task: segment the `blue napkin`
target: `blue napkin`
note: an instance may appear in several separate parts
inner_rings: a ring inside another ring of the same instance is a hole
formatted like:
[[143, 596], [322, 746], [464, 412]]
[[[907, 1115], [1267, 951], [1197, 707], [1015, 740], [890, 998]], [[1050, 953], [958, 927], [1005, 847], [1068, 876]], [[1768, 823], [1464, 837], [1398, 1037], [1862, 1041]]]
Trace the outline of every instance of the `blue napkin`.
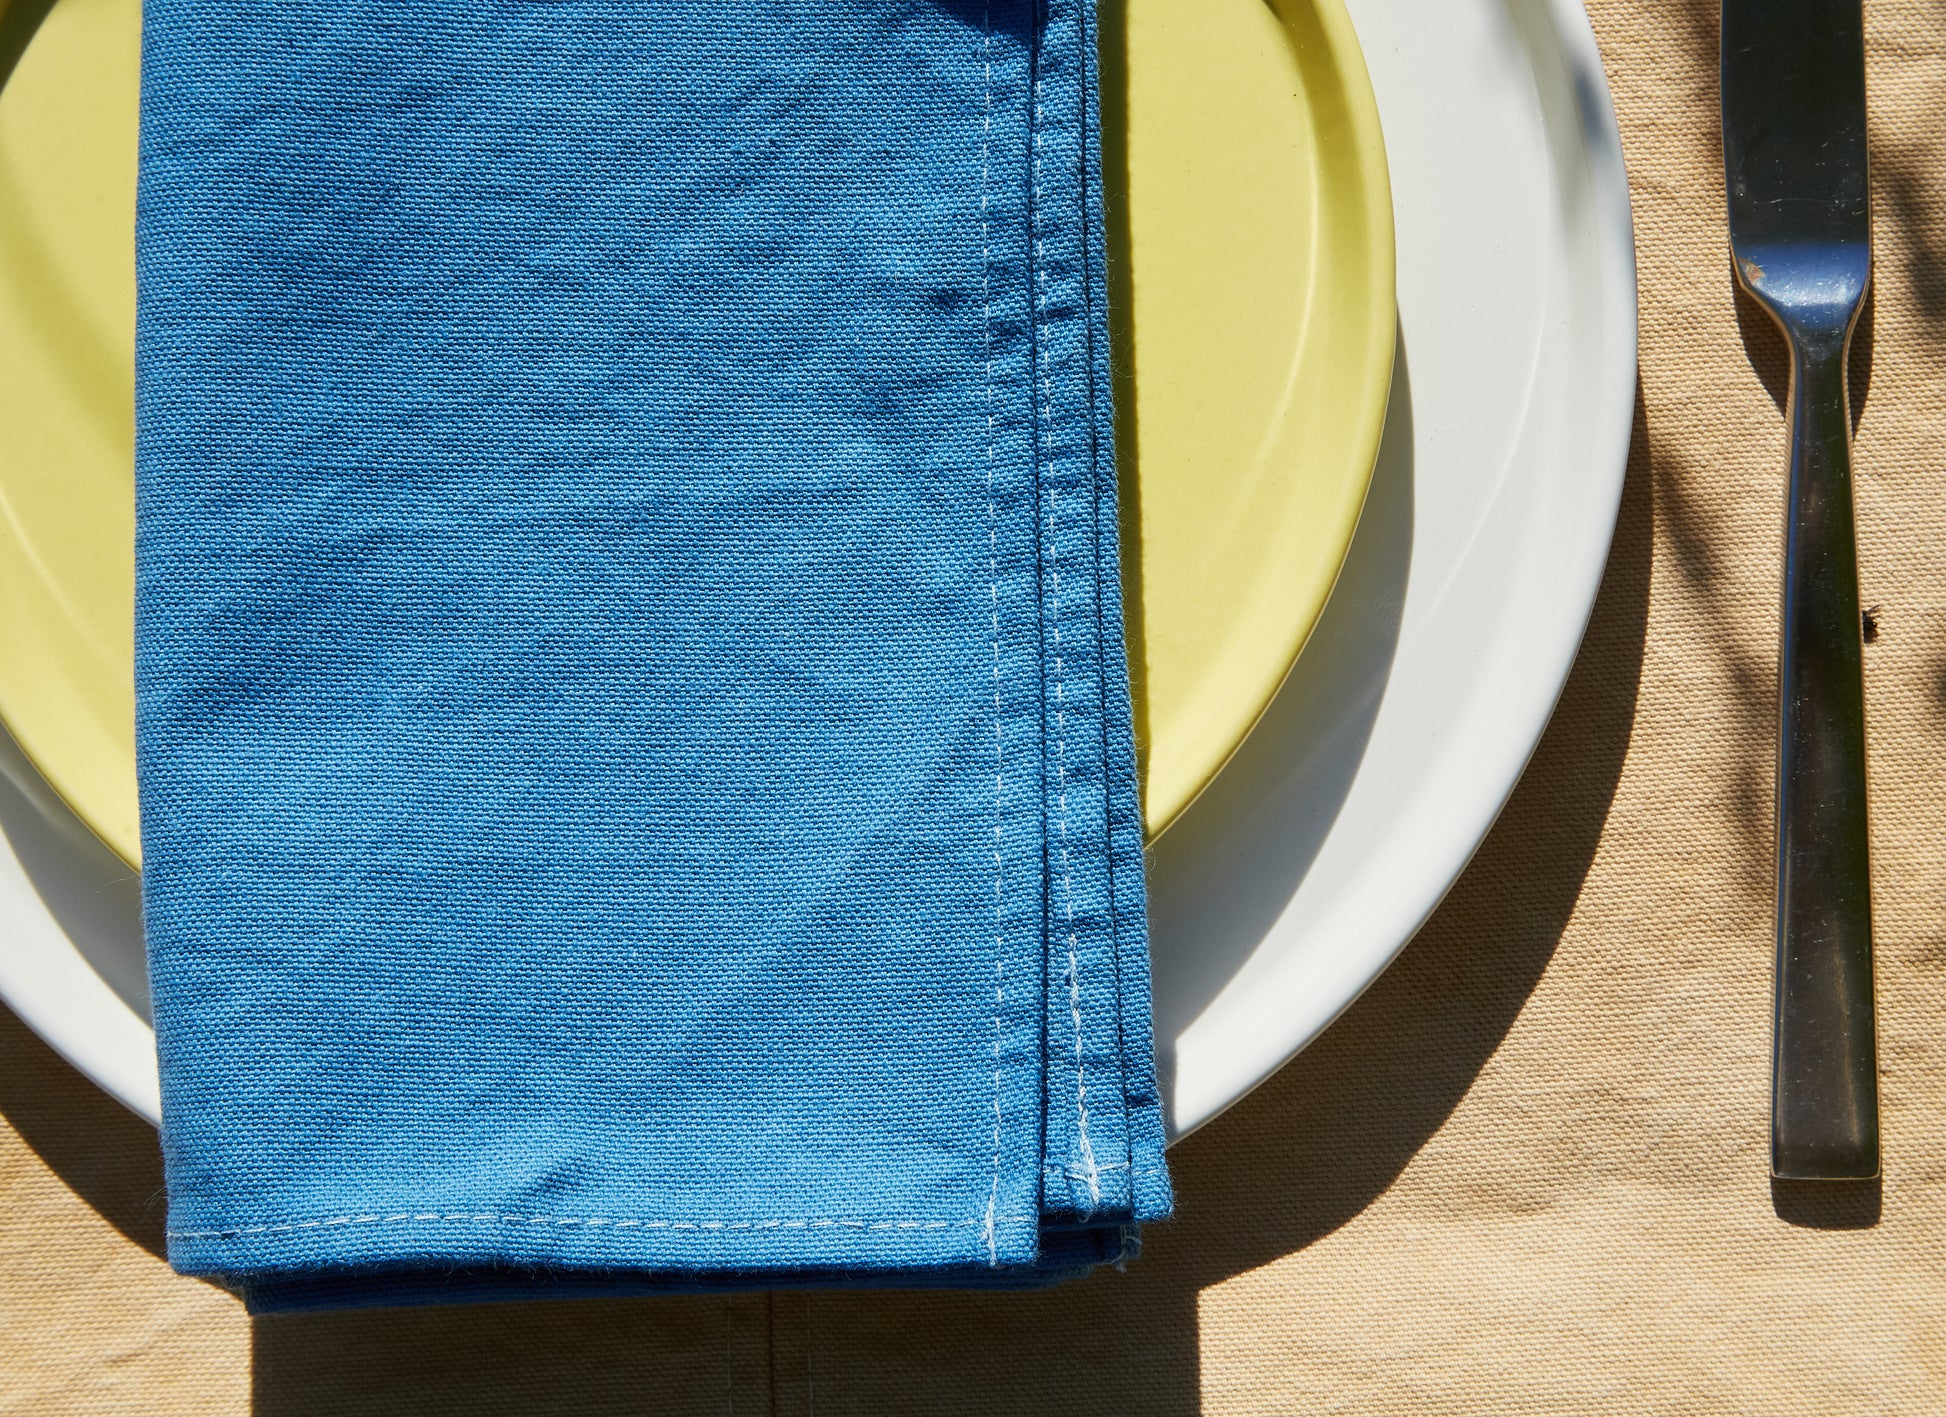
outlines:
[[1118, 578], [1091, 0], [146, 0], [138, 234], [137, 685], [145, 914], [162, 1072], [171, 1263], [242, 1287], [254, 1310], [790, 1284], [1011, 1285], [1046, 1282], [1131, 1253], [1136, 1225], [1170, 1210], [1151, 1038], [1141, 847]]

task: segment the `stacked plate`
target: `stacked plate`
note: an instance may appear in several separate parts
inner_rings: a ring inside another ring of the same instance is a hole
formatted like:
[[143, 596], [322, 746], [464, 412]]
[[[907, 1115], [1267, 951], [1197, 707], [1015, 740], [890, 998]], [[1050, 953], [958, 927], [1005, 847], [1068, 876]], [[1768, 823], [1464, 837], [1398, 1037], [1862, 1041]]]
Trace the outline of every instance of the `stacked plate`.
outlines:
[[[1103, 0], [1104, 130], [1118, 342], [1130, 629], [1150, 833], [1158, 1039], [1178, 1134], [1215, 1115], [1318, 1034], [1395, 956], [1464, 866], [1518, 777], [1566, 676], [1597, 588], [1619, 500], [1634, 394], [1634, 279], [1625, 176], [1593, 38], [1575, 0], [1467, 0], [1410, 8], [1365, 0]], [[151, 1119], [159, 1108], [140, 939], [131, 661], [133, 223], [139, 0], [16, 0], [0, 17], [0, 567], [0, 996], [108, 1092]]]

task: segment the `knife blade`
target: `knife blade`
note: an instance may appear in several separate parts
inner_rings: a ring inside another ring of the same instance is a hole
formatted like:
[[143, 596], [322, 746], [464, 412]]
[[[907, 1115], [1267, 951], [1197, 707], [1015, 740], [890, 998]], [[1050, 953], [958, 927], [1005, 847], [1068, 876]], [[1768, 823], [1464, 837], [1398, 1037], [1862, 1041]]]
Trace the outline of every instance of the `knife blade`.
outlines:
[[1880, 1170], [1861, 631], [1853, 509], [1847, 352], [1872, 276], [1862, 0], [1723, 0], [1720, 85], [1730, 241], [1737, 280], [1782, 328], [1791, 350], [1790, 433], [1781, 642], [1776, 973], [1772, 1109], [1772, 1172], [1783, 1178], [1868, 1179]]

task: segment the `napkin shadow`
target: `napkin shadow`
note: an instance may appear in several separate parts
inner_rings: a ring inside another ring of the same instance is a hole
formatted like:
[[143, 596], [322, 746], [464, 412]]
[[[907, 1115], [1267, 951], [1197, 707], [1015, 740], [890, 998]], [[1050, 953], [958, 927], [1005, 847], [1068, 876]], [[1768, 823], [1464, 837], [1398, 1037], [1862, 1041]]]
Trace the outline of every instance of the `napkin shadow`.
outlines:
[[[497, 1408], [534, 1414], [663, 1411], [876, 1411], [1182, 1414], [1200, 1409], [1199, 1294], [1328, 1237], [1379, 1198], [1457, 1106], [1536, 986], [1573, 908], [1608, 811], [1632, 725], [1646, 626], [1652, 511], [1650, 441], [1640, 407], [1615, 544], [1585, 640], [1554, 717], [1509, 805], [1449, 897], [1391, 969], [1320, 1039], [1260, 1089], [1172, 1151], [1181, 1220], [1150, 1229], [1147, 1254], [1129, 1269], [1040, 1294], [859, 1293], [602, 1301], [268, 1318], [253, 1325], [253, 1407], [271, 1417], [334, 1413], [455, 1413]], [[161, 1165], [153, 1132], [74, 1073], [9, 1014], [0, 1011], [0, 1111], [46, 1163], [117, 1230], [156, 1254], [162, 1251]], [[1857, 1225], [1865, 1211], [1825, 1196], [1779, 1199], [1780, 1216], [1824, 1229]]]
[[1381, 705], [1399, 639], [1414, 538], [1414, 423], [1408, 351], [1399, 333], [1382, 440], [1365, 505], [1331, 597], [1293, 669], [1250, 734], [1210, 786], [1149, 850], [1148, 864], [1158, 1059], [1165, 1095], [1173, 1094], [1174, 1042], [1232, 980], [1306, 879], [1353, 785]]
[[1647, 624], [1653, 484], [1646, 419], [1640, 406], [1615, 542], [1587, 634], [1555, 715], [1510, 803], [1446, 901], [1388, 971], [1327, 1032], [1262, 1087], [1171, 1151], [1180, 1219], [1148, 1230], [1146, 1253], [1129, 1268], [1042, 1293], [846, 1292], [583, 1302], [260, 1319], [253, 1328], [254, 1409], [263, 1417], [509, 1410], [531, 1414], [671, 1412], [1018, 1414], [1022, 1417], [1194, 1413], [1202, 1409], [1200, 1294], [1316, 1243], [1347, 1224], [1381, 1196], [1459, 1104], [1538, 984], [1577, 900], [1611, 804], [1633, 723]]
[[[121, 1234], [158, 1257], [164, 1253], [163, 1163], [155, 1131], [75, 1070], [8, 1009], [0, 1005], [0, 1118], [83, 1200]], [[0, 727], [0, 827], [31, 887], [70, 941], [115, 994], [136, 1013], [147, 1018], [149, 1001], [141, 932], [138, 877], [78, 819], [30, 763], [10, 734]]]
[[1167, 1254], [1183, 1244], [1181, 1263], [1200, 1289], [1317, 1242], [1354, 1218], [1384, 1191], [1450, 1115], [1499, 1045], [1541, 977], [1580, 895], [1620, 777], [1634, 718], [1647, 626], [1654, 497], [1646, 416], [1638, 394], [1631, 453], [1614, 543], [1586, 634], [1556, 711], [1512, 797], [1458, 883], [1398, 959], [1336, 1023], [1265, 1085], [1172, 1151], [1185, 1222], [1158, 1232], [1155, 1250]]
[[162, 1159], [155, 1129], [104, 1094], [37, 1037], [11, 1010], [0, 1004], [0, 1119], [83, 1201], [127, 1239], [160, 1258], [164, 1252], [165, 1207]]
[[53, 9], [56, 0], [11, 0], [0, 4], [0, 88], [4, 86], [48, 13]]
[[66, 803], [29, 760], [11, 734], [0, 725], [0, 829], [29, 883], [66, 937], [108, 987], [133, 1013], [148, 1021], [151, 1007], [142, 932], [139, 875], [97, 836]]

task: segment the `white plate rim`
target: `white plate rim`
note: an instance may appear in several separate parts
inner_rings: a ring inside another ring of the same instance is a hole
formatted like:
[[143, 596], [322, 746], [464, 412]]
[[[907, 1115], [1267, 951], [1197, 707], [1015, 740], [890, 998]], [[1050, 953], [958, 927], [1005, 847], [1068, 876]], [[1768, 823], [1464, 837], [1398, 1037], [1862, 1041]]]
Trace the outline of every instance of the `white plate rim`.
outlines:
[[[1513, 15], [1530, 40], [1542, 32], [1560, 68], [1538, 76], [1549, 143], [1578, 193], [1578, 325], [1563, 323], [1555, 341], [1587, 367], [1571, 391], [1572, 407], [1526, 410], [1574, 416], [1584, 456], [1555, 471], [1543, 520], [1524, 526], [1518, 486], [1501, 487], [1493, 520], [1472, 530], [1472, 558], [1497, 554], [1496, 535], [1547, 549], [1546, 565], [1535, 567], [1550, 593], [1515, 597], [1477, 627], [1481, 640], [1522, 645], [1522, 672], [1507, 676], [1489, 711], [1493, 732], [1466, 740], [1467, 769], [1422, 807], [1422, 820], [1376, 844], [1375, 871], [1398, 861], [1387, 889], [1331, 940], [1329, 968], [1319, 973], [1303, 892], [1258, 941], [1243, 971], [1184, 1027], [1160, 1038], [1174, 1136], [1192, 1130], [1250, 1091], [1326, 1028], [1390, 964], [1456, 880], [1510, 795], [1552, 712], [1587, 626], [1619, 507], [1635, 397], [1636, 301], [1633, 238], [1619, 133], [1592, 30], [1577, 0], [1469, 0]], [[26, 1025], [105, 1091], [151, 1122], [161, 1114], [153, 1041], [139, 979], [106, 980], [76, 937], [106, 918], [137, 929], [126, 869], [74, 820], [9, 743], [0, 742], [0, 826], [0, 993]], [[1376, 52], [1367, 35], [1383, 26], [1388, 0], [1348, 0], [1374, 75], [1388, 140], [1431, 118], [1388, 102], [1382, 77], [1400, 55]], [[1159, 929], [1166, 929], [1174, 858], [1188, 849], [1173, 829], [1152, 850]], [[1438, 235], [1399, 222], [1401, 273]], [[1427, 638], [1414, 647], [1408, 625], [1393, 675], [1403, 680]], [[1375, 748], [1362, 766], [1351, 792], [1385, 767]], [[1380, 717], [1408, 707], [1388, 693]], [[1343, 845], [1343, 827], [1333, 824], [1324, 845]], [[1158, 951], [1184, 947], [1159, 932]], [[113, 900], [101, 903], [103, 886], [119, 883]]]
[[[1632, 219], [1619, 128], [1592, 27], [1578, 0], [1473, 0], [1455, 10], [1494, 11], [1526, 51], [1549, 155], [1561, 266], [1546, 273], [1548, 322], [1533, 365], [1561, 388], [1533, 386], [1484, 522], [1469, 529], [1459, 569], [1438, 587], [1406, 587], [1398, 648], [1350, 787], [1297, 886], [1237, 969], [1193, 1017], [1183, 1018], [1170, 989], [1217, 916], [1236, 912], [1231, 895], [1263, 894], [1264, 848], [1231, 822], [1186, 843], [1175, 827], [1150, 848], [1159, 1052], [1172, 1139], [1194, 1130], [1246, 1095], [1331, 1025], [1393, 961], [1450, 890], [1498, 817], [1540, 739], [1575, 661], [1603, 575], [1622, 497], [1637, 385], [1637, 293]], [[1439, 112], [1441, 76], [1462, 60], [1416, 34], [1428, 13], [1378, 0], [1347, 0], [1374, 79], [1394, 182], [1402, 336], [1411, 346], [1415, 269], [1469, 259], [1452, 230], [1415, 223], [1399, 184], [1415, 180], [1401, 149], [1431, 122], [1454, 123], [1454, 113]], [[1466, 580], [1508, 556], [1520, 581], [1481, 615]], [[1475, 701], [1436, 702], [1435, 662], [1450, 667], [1472, 659]], [[1352, 820], [1407, 771], [1418, 775], [1380, 828]], [[1433, 757], [1391, 762], [1399, 726], [1443, 739]], [[1325, 862], [1357, 861], [1359, 881], [1336, 892], [1313, 887]], [[1465, 290], [1437, 289], [1447, 323], [1483, 320]], [[1437, 444], [1421, 479], [1445, 472]], [[1259, 815], [1289, 822], [1289, 805]]]

